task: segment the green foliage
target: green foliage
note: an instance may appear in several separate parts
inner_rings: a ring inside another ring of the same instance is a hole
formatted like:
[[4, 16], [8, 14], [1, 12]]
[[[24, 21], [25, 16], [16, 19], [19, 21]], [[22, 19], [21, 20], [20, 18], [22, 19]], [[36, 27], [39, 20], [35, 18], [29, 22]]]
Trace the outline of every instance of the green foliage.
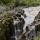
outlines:
[[6, 5], [14, 5], [15, 4], [15, 0], [0, 0], [0, 2], [1, 2]]
[[40, 0], [21, 0], [19, 1], [21, 5], [31, 6], [35, 6], [40, 4]]
[[40, 40], [40, 31], [37, 36], [37, 37], [34, 38], [34, 40]]
[[40, 5], [40, 0], [0, 0], [3, 4], [8, 4], [6, 5], [10, 4], [16, 6], [33, 6]]
[[40, 5], [40, 0], [16, 0], [15, 4], [17, 5], [15, 6], [35, 6]]

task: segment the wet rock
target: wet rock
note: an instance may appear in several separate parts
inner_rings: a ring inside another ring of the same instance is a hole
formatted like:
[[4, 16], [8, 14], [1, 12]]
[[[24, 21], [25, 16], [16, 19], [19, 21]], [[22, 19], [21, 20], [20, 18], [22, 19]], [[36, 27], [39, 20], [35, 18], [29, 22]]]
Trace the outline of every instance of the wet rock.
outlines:
[[9, 31], [10, 33], [10, 27], [9, 26], [11, 22], [12, 24], [12, 20], [13, 20], [11, 15], [6, 13], [5, 16], [4, 14], [0, 14], [4, 16], [1, 16], [0, 17], [0, 21], [1, 19], [0, 24], [0, 40], [9, 40], [10, 35]]
[[40, 31], [40, 10], [38, 14], [35, 18], [36, 22], [35, 20], [36, 23], [34, 23], [38, 25], [35, 26], [36, 34], [37, 36], [37, 31]]
[[40, 10], [38, 14], [35, 18], [35, 20], [39, 19], [40, 21]]
[[21, 15], [20, 14], [16, 14], [17, 17], [21, 17]]
[[29, 30], [28, 26], [26, 26], [26, 32], [30, 31]]
[[6, 7], [4, 6], [0, 6], [0, 12], [4, 12], [6, 9]]

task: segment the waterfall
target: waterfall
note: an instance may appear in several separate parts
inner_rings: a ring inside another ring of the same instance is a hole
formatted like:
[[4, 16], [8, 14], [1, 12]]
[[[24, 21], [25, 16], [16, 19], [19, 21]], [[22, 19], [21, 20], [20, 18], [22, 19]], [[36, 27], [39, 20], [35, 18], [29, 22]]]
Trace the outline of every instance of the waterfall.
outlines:
[[[24, 32], [25, 32], [26, 25], [27, 26], [31, 25], [31, 22], [32, 24], [35, 18], [39, 12], [40, 10], [40, 6], [36, 7], [35, 7], [23, 8], [24, 12], [25, 10], [24, 15], [25, 13], [27, 17], [25, 19], [24, 17], [25, 23], [25, 24], [23, 28]], [[31, 29], [35, 28], [33, 27], [35, 26], [31, 27]], [[29, 28], [30, 28], [30, 27], [29, 26]]]
[[[36, 6], [38, 7], [33, 7], [23, 8], [21, 11], [23, 10], [24, 11], [23, 14], [20, 13], [23, 13], [21, 12], [18, 10], [19, 11], [18, 15], [19, 15], [17, 18], [18, 20], [14, 20], [14, 25], [17, 24], [15, 27], [15, 38], [16, 40], [20, 40], [21, 36], [23, 36], [24, 33], [29, 34], [29, 39], [31, 40], [34, 35], [35, 37], [35, 25], [30, 26], [34, 21], [35, 18], [38, 14], [40, 10], [40, 6]], [[26, 27], [28, 26], [29, 31], [26, 33]], [[19, 17], [20, 15], [21, 14], [21, 16], [22, 17]], [[26, 15], [26, 17], [23, 16]], [[21, 21], [18, 21], [19, 19]], [[23, 31], [23, 35], [22, 33]], [[17, 12], [16, 13], [17, 15]], [[26, 36], [27, 36], [27, 35], [26, 34]]]
[[[35, 7], [23, 8], [24, 12], [24, 14], [28, 17], [24, 18], [23, 16], [25, 23], [23, 29], [24, 33], [23, 31], [24, 34], [26, 32], [26, 28], [28, 25], [29, 31], [28, 30], [29, 38], [31, 40], [34, 39], [32, 37], [36, 36], [35, 29], [35, 25], [30, 26], [34, 21], [35, 18], [38, 14], [40, 10], [40, 6], [36, 7]], [[27, 40], [28, 40], [28, 39], [27, 38]]]

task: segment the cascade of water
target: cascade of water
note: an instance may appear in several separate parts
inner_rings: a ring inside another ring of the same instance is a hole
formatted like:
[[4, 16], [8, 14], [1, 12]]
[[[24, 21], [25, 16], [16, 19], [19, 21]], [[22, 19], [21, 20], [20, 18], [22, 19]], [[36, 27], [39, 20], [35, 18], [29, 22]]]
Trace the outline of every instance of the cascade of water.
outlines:
[[[25, 18], [23, 14], [21, 15], [21, 21], [19, 22], [19, 21], [14, 21], [14, 25], [15, 25], [15, 23], [17, 23], [17, 26], [18, 28], [16, 29], [16, 27], [15, 27], [15, 38], [16, 40], [20, 40], [18, 38], [21, 38], [20, 33], [22, 28], [23, 29], [23, 33], [25, 33], [26, 32], [26, 28], [28, 26], [29, 31], [28, 31], [29, 37], [30, 40], [31, 40], [33, 35], [35, 35], [35, 26], [34, 25], [30, 26], [32, 22], [32, 24], [39, 11], [40, 11], [40, 7], [29, 7], [29, 8], [23, 8], [22, 10], [24, 10], [24, 13], [26, 16]], [[18, 36], [17, 33], [19, 34]], [[25, 23], [23, 23], [25, 21]], [[30, 39], [31, 36], [31, 39]], [[22, 18], [24, 18], [22, 19]], [[24, 19], [24, 21], [23, 20]], [[21, 27], [23, 27], [21, 28]], [[33, 34], [31, 35], [31, 34]], [[19, 12], [20, 13], [20, 12]], [[19, 32], [19, 33], [18, 33]]]
[[[37, 7], [28, 7], [30, 8], [26, 8], [22, 9], [26, 12], [23, 13], [26, 14], [27, 17], [23, 19], [25, 20], [25, 24], [23, 30], [27, 29], [26, 28], [26, 26], [28, 26], [32, 23], [33, 23], [34, 20], [40, 10], [40, 6], [39, 8]], [[31, 28], [32, 30], [32, 27]], [[24, 32], [25, 32], [25, 31], [24, 30]]]

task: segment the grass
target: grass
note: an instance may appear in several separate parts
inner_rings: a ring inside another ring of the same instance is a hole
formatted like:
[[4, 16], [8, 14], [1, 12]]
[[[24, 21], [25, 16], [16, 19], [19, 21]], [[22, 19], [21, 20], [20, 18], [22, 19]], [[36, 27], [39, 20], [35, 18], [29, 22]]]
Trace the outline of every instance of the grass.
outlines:
[[36, 40], [40, 40], [40, 36], [38, 36], [34, 39]]
[[40, 40], [40, 33], [38, 33], [37, 38], [36, 36], [35, 40]]

